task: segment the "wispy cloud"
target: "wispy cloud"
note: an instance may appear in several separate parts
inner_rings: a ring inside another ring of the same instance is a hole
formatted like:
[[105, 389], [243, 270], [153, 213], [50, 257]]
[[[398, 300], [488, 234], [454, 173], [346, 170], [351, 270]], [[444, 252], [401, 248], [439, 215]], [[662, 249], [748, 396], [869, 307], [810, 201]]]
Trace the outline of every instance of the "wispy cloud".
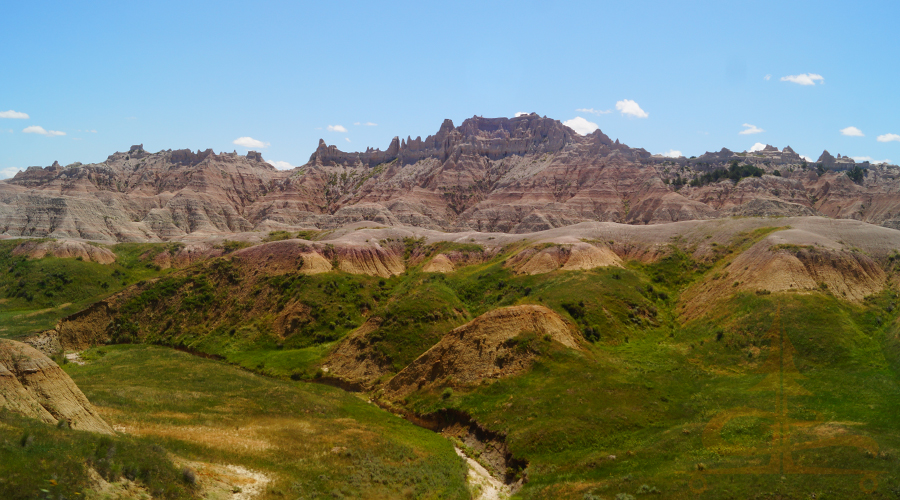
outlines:
[[515, 117], [519, 117], [528, 115], [530, 113], [524, 112], [516, 112], [514, 116]]
[[348, 143], [352, 141], [348, 138], [346, 136], [345, 139], [347, 143], [348, 141]]
[[328, 131], [345, 133], [348, 131], [347, 130], [344, 126], [340, 125], [328, 125], [327, 128]]
[[296, 167], [285, 161], [273, 161], [267, 160], [265, 161], [274, 167], [279, 170], [288, 170]]
[[616, 105], [616, 109], [621, 112], [622, 115], [626, 115], [631, 116], [638, 118], [646, 118], [649, 116], [635, 101], [626, 99], [625, 100], [617, 101]]
[[21, 169], [14, 167], [7, 167], [5, 168], [0, 168], [0, 179], [6, 179], [11, 178], [17, 174]]
[[359, 126], [377, 126], [377, 124], [372, 122], [355, 122], [354, 125]]
[[682, 152], [678, 150], [671, 149], [668, 151], [660, 154], [663, 156], [673, 158], [677, 158], [683, 156]]
[[597, 115], [601, 115], [608, 114], [612, 113], [612, 110], [596, 110], [592, 108], [580, 108], [575, 110], [577, 111], [575, 112], [581, 112], [593, 114]]
[[757, 141], [749, 150], [749, 152], [754, 152], [763, 150], [766, 146], [765, 144], [758, 142]]
[[22, 112], [18, 112], [13, 110], [6, 111], [0, 111], [0, 118], [11, 119], [28, 119], [30, 118], [28, 114]]
[[264, 148], [269, 147], [270, 143], [257, 140], [250, 137], [245, 136], [234, 140], [233, 144], [246, 148]]
[[845, 136], [858, 137], [862, 137], [864, 136], [863, 132], [859, 129], [853, 126], [850, 126], [840, 130], [840, 133]]
[[751, 124], [746, 123], [742, 125], [746, 129], [741, 131], [738, 133], [742, 135], [747, 135], [760, 133], [764, 132], [764, 130]]
[[581, 135], [587, 135], [593, 132], [599, 128], [597, 124], [589, 121], [579, 116], [563, 122], [564, 125], [573, 129], [577, 133]]
[[880, 135], [876, 138], [878, 142], [900, 142], [900, 135], [891, 133]]
[[854, 161], [859, 162], [865, 162], [867, 161], [872, 164], [887, 163], [891, 163], [891, 160], [887, 159], [881, 160], [875, 160], [869, 156], [859, 156], [855, 157], [851, 157]]
[[771, 74], [768, 74], [764, 76], [764, 80], [769, 81], [771, 78]]
[[52, 130], [47, 130], [40, 126], [30, 126], [23, 129], [23, 133], [35, 134], [42, 135], [49, 137], [60, 136], [64, 136], [67, 134], [64, 132]]
[[780, 80], [795, 83], [800, 85], [809, 86], [815, 85], [817, 82], [824, 85], [824, 79], [821, 75], [817, 74], [809, 73], [804, 74], [794, 75], [789, 75], [781, 78]]

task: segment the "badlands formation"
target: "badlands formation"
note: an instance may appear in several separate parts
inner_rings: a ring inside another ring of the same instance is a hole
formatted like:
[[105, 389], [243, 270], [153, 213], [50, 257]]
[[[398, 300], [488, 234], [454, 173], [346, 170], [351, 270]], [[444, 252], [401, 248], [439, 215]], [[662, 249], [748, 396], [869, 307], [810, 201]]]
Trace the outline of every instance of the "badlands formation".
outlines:
[[[0, 236], [70, 238], [111, 242], [194, 240], [242, 232], [311, 228], [328, 230], [367, 220], [383, 226], [405, 225], [449, 232], [469, 231], [527, 233], [592, 221], [649, 224], [739, 216], [824, 216], [900, 228], [900, 167], [863, 164], [865, 174], [854, 181], [847, 173], [854, 160], [824, 152], [817, 162], [807, 162], [789, 147], [779, 150], [770, 146], [759, 152], [734, 153], [726, 149], [694, 158], [665, 158], [612, 140], [600, 130], [583, 137], [556, 120], [532, 114], [513, 118], [468, 118], [458, 127], [446, 119], [436, 134], [423, 139], [394, 139], [388, 148], [349, 153], [321, 141], [308, 163], [292, 170], [278, 171], [253, 151], [245, 155], [186, 150], [146, 152], [140, 144], [97, 163], [31, 167], [0, 184]], [[762, 175], [731, 182], [689, 183], [733, 162], [762, 168]]]

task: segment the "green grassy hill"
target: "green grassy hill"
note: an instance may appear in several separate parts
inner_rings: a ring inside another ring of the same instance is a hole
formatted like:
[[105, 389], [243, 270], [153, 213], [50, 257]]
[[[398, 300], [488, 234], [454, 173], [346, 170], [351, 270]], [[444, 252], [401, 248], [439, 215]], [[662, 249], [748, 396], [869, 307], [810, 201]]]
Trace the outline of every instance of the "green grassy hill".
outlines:
[[[382, 278], [337, 272], [309, 275], [291, 271], [274, 275], [225, 255], [141, 284], [122, 299], [110, 327], [113, 341], [160, 344], [215, 355], [250, 372], [156, 347], [128, 346], [96, 348], [89, 366], [67, 368], [78, 384], [112, 422], [160, 439], [166, 448], [193, 460], [223, 460], [230, 456], [327, 493], [351, 496], [374, 488], [387, 496], [403, 490], [412, 498], [427, 498], [427, 489], [411, 477], [440, 477], [442, 495], [466, 495], [448, 442], [399, 421], [365, 450], [322, 455], [322, 450], [347, 447], [348, 437], [295, 440], [291, 430], [299, 418], [320, 430], [315, 436], [342, 436], [352, 428], [384, 429], [386, 413], [336, 389], [290, 381], [319, 379], [331, 353], [350, 332], [378, 317], [360, 338], [363, 351], [383, 369], [366, 395], [400, 411], [426, 415], [452, 410], [473, 417], [484, 429], [504, 435], [514, 457], [527, 462], [520, 498], [626, 499], [631, 498], [896, 498], [900, 492], [900, 378], [900, 340], [894, 267], [886, 266], [888, 288], [857, 303], [836, 296], [827, 289], [783, 292], [751, 291], [729, 285], [727, 293], [701, 295], [705, 308], [689, 307], [700, 284], [715, 281], [738, 256], [774, 230], [762, 227], [704, 253], [675, 239], [651, 258], [627, 261], [625, 266], [518, 276], [506, 264], [524, 245], [511, 245], [490, 258], [470, 260], [446, 275], [421, 270], [439, 249], [422, 244], [406, 254], [408, 269], [403, 275]], [[465, 386], [446, 379], [396, 402], [383, 399], [379, 386], [438, 342], [446, 332], [494, 308], [527, 303], [544, 304], [568, 320], [583, 340], [583, 350], [573, 350], [523, 332], [517, 345], [538, 355], [526, 373]], [[225, 452], [177, 430], [187, 427], [249, 426], [271, 413], [281, 420], [269, 436], [285, 437], [275, 454]], [[319, 464], [304, 462], [304, 452], [329, 457]], [[349, 482], [334, 475], [337, 470], [361, 471]], [[290, 482], [269, 497], [291, 496]], [[377, 489], [403, 483], [406, 490]]]

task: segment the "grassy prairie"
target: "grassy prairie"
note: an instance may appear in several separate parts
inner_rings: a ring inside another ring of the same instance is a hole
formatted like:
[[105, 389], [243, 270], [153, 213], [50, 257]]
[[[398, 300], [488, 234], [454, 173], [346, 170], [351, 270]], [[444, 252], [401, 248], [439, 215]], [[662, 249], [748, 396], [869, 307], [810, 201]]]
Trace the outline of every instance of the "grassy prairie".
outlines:
[[151, 440], [180, 457], [192, 461], [239, 465], [274, 477], [262, 499], [333, 497], [338, 498], [468, 498], [464, 465], [448, 441], [429, 431], [417, 427], [353, 395], [331, 387], [269, 379], [214, 360], [204, 359], [162, 347], [122, 345], [96, 348], [86, 352], [87, 366], [66, 365], [66, 370], [110, 424], [144, 440]]
[[88, 467], [92, 468], [105, 480], [114, 481], [124, 478], [134, 480], [155, 498], [171, 500], [195, 498], [195, 488], [186, 480], [181, 470], [173, 465], [163, 448], [155, 444], [153, 439], [127, 436], [112, 437], [57, 427], [0, 410], [0, 498], [7, 500], [51, 500], [61, 498], [85, 498], [93, 486], [89, 478]]

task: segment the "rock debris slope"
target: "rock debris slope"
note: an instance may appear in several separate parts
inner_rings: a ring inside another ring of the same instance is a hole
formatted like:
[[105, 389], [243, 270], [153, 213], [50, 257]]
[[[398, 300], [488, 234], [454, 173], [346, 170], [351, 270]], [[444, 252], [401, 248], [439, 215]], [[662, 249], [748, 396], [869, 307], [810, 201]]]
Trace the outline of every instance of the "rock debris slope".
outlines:
[[91, 404], [66, 373], [48, 357], [30, 346], [10, 340], [0, 339], [0, 406], [15, 412], [50, 423], [55, 424], [62, 420], [75, 429], [108, 434], [113, 434], [112, 428], [100, 417]]

